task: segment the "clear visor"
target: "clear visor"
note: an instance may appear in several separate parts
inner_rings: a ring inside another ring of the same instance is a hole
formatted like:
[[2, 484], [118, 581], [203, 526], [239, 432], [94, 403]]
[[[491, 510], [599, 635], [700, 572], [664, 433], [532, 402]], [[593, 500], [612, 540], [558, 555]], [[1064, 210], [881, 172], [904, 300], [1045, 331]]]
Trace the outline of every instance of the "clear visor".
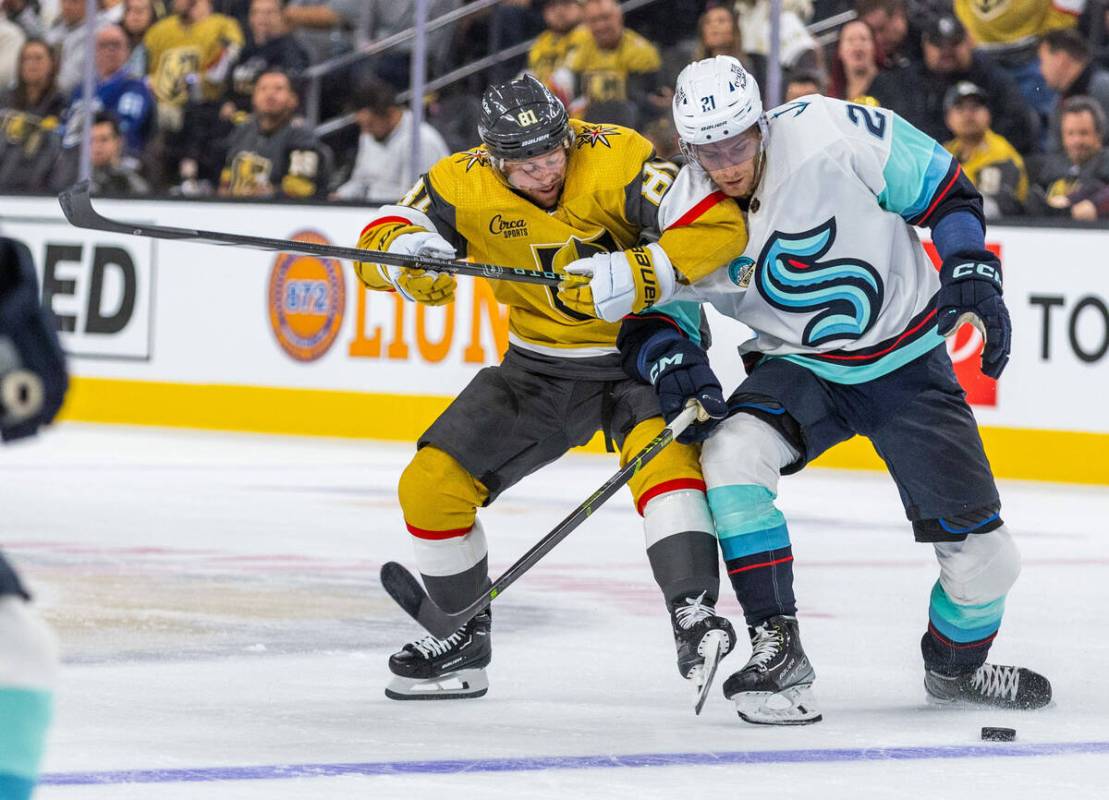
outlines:
[[753, 127], [737, 135], [715, 142], [704, 144], [691, 144], [683, 141], [682, 145], [688, 156], [709, 172], [725, 169], [746, 163], [754, 158], [759, 151], [760, 139], [758, 128]]
[[565, 146], [560, 145], [551, 151], [531, 158], [518, 160], [508, 159], [500, 159], [497, 165], [501, 172], [510, 183], [517, 185], [514, 180], [526, 179], [530, 182], [541, 181], [548, 178], [560, 177], [564, 171], [567, 163], [567, 152]]

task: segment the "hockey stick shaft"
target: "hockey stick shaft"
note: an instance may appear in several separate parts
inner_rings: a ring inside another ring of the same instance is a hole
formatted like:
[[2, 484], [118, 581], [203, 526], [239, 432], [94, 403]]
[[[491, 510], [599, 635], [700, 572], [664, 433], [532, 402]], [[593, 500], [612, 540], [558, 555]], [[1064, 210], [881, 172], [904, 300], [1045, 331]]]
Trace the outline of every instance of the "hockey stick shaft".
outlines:
[[442, 610], [429, 596], [409, 570], [397, 562], [388, 562], [381, 568], [381, 581], [384, 588], [403, 609], [433, 635], [440, 638], [448, 636], [483, 610], [508, 587], [528, 571], [630, 480], [643, 466], [658, 454], [698, 418], [699, 406], [693, 403], [670, 423], [623, 467], [502, 574], [484, 594], [464, 609], [452, 613]]
[[419, 269], [514, 282], [556, 286], [563, 280], [557, 273], [454, 260], [415, 256], [381, 251], [237, 234], [113, 220], [99, 214], [92, 206], [89, 181], [82, 181], [60, 193], [58, 199], [68, 221], [75, 227], [159, 239], [185, 241], [214, 245], [241, 247], [266, 251], [297, 253], [325, 258], [336, 258], [413, 269]]

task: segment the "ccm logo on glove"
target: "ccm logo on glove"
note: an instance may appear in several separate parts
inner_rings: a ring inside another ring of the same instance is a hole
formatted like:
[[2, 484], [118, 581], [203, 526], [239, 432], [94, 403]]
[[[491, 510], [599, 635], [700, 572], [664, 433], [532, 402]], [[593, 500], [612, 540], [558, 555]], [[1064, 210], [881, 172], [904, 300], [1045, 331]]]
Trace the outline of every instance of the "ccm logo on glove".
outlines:
[[951, 274], [952, 280], [956, 280], [970, 278], [981, 278], [995, 282], [1000, 286], [1001, 282], [1000, 274], [996, 267], [982, 263], [964, 263], [954, 267]]

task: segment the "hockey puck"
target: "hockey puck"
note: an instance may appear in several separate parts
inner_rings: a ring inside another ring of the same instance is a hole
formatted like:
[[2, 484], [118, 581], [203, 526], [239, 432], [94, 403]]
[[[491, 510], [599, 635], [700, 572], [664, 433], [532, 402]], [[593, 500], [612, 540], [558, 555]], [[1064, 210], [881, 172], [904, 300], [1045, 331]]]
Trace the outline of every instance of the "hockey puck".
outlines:
[[1003, 727], [983, 727], [981, 730], [981, 739], [985, 741], [998, 741], [1009, 742], [1014, 741], [1016, 733], [1015, 729]]

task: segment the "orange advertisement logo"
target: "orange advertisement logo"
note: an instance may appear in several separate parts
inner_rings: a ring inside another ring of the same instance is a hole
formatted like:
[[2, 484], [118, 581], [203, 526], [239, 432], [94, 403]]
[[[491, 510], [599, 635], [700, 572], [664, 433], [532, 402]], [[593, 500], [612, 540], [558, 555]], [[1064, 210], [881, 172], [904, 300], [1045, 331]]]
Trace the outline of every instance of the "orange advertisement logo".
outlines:
[[[279, 345], [292, 358], [305, 362], [319, 359], [330, 349], [341, 328], [346, 302], [346, 288], [341, 266], [337, 260], [297, 254], [281, 253], [275, 260], [271, 270], [267, 294], [270, 324]], [[305, 229], [293, 235], [292, 240], [321, 244], [331, 243], [323, 234]]]
[[[947, 341], [947, 349], [953, 364], [956, 377], [966, 393], [968, 402], [972, 405], [985, 406], [997, 406], [997, 381], [986, 376], [981, 371], [981, 354], [984, 343], [982, 336], [976, 328], [969, 324], [964, 324]], [[936, 269], [940, 268], [942, 262], [933, 243], [927, 241], [924, 246]], [[987, 249], [1001, 258], [1000, 244], [987, 244]]]

